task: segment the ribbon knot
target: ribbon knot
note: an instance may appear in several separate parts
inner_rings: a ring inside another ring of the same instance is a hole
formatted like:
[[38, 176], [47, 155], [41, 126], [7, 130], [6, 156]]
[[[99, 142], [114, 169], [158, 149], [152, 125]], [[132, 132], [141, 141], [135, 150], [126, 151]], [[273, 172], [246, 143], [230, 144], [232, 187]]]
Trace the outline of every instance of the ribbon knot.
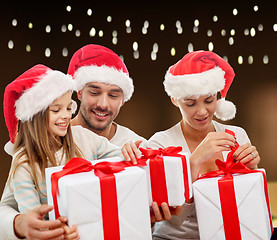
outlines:
[[126, 165], [121, 162], [108, 162], [106, 161], [100, 162], [94, 165], [90, 162], [82, 158], [76, 158], [78, 157], [70, 159], [66, 165], [65, 165], [61, 171], [53, 173], [51, 176], [51, 187], [53, 199], [53, 201], [55, 213], [56, 218], [60, 217], [58, 209], [57, 196], [59, 194], [58, 183], [59, 179], [64, 176], [83, 172], [88, 172], [94, 170], [94, 174], [99, 177], [104, 177], [124, 170], [126, 166]]
[[182, 147], [180, 146], [178, 147], [171, 147], [155, 149], [147, 148], [140, 148], [140, 150], [145, 158], [152, 158], [157, 157], [159, 158], [165, 156], [177, 156], [175, 155], [182, 151]]

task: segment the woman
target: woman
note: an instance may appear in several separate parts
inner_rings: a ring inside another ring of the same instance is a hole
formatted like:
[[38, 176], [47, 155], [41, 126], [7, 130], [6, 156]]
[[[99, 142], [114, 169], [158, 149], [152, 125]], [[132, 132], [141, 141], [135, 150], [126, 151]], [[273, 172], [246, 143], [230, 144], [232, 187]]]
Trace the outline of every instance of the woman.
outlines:
[[[234, 104], [225, 100], [226, 95], [235, 75], [231, 66], [223, 59], [215, 53], [207, 51], [195, 51], [187, 54], [179, 61], [169, 68], [165, 76], [164, 84], [166, 92], [170, 97], [173, 104], [178, 107], [182, 116], [182, 120], [170, 129], [156, 133], [150, 138], [147, 147], [153, 148], [173, 146], [182, 146], [184, 152], [190, 153], [190, 160], [192, 181], [195, 181], [199, 175], [218, 169], [215, 164], [216, 159], [226, 160], [227, 155], [231, 147], [235, 147], [238, 142], [240, 145], [234, 154], [237, 161], [240, 161], [250, 168], [256, 168], [260, 160], [259, 154], [254, 146], [252, 146], [246, 133], [242, 128], [234, 126], [221, 124], [213, 120], [213, 115], [222, 120], [228, 120], [234, 118], [236, 111]], [[178, 216], [174, 216], [168, 221], [163, 221], [155, 223], [153, 234], [153, 239], [199, 239], [198, 229], [195, 208], [192, 198], [183, 205], [182, 213]], [[225, 132], [225, 128], [235, 133], [235, 137]], [[217, 92], [220, 92], [222, 98], [217, 101]]]

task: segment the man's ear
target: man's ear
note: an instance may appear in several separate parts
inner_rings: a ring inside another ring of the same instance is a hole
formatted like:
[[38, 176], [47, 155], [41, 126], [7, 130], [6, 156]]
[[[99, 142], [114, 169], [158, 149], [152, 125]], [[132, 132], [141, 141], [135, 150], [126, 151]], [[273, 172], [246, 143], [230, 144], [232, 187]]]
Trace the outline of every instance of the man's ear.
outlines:
[[80, 101], [81, 99], [81, 91], [80, 89], [77, 93], [77, 97]]
[[170, 98], [172, 103], [177, 107], [179, 107], [179, 106], [175, 98], [171, 97]]

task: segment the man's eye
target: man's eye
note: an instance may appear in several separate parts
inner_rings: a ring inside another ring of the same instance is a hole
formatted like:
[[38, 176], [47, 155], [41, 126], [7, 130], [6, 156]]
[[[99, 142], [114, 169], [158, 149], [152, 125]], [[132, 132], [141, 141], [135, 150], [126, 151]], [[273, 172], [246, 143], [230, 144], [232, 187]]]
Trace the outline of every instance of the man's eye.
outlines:
[[99, 93], [97, 92], [90, 91], [90, 94], [93, 95], [97, 95]]

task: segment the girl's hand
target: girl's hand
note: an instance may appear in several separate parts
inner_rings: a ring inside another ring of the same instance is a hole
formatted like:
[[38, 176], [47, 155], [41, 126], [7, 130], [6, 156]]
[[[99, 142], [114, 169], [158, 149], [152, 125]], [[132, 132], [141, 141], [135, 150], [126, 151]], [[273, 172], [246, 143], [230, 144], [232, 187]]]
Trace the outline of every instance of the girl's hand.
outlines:
[[65, 234], [65, 239], [72, 240], [79, 240], [80, 238], [78, 234], [77, 227], [76, 225], [73, 225], [71, 228], [67, 225], [64, 226], [65, 233], [64, 236]]
[[74, 225], [71, 227], [68, 226], [68, 223], [67, 225], [68, 219], [65, 217], [62, 216], [57, 219], [60, 220], [62, 224], [62, 226], [64, 230], [64, 239], [71, 240], [76, 240], [80, 239], [79, 235], [78, 234], [77, 227], [78, 226]]
[[142, 141], [140, 140], [138, 141], [135, 142], [135, 143], [131, 141], [124, 144], [121, 150], [122, 153], [126, 161], [132, 161], [133, 164], [137, 164], [137, 159], [141, 157], [141, 154], [138, 148]]
[[255, 146], [253, 146], [249, 143], [245, 143], [237, 148], [237, 149], [234, 153], [233, 157], [238, 161], [242, 162], [244, 164], [248, 167], [252, 169], [256, 169], [257, 168], [260, 161], [260, 157], [258, 151], [257, 151]]

